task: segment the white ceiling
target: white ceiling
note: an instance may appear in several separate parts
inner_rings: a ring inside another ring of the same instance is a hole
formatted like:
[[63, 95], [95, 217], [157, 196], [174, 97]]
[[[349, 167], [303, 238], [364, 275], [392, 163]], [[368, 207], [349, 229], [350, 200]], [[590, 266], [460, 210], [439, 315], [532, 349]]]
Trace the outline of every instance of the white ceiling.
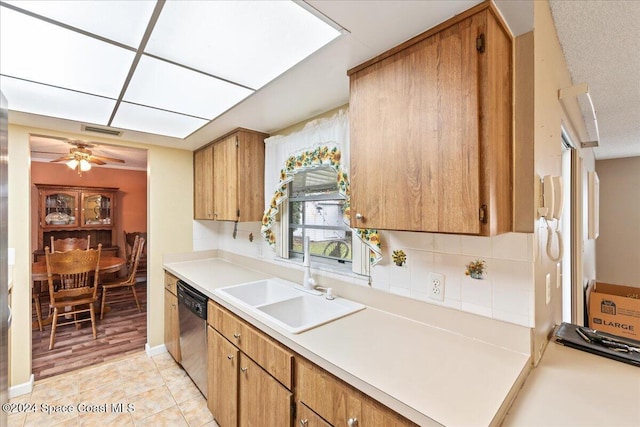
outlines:
[[601, 159], [640, 156], [640, 1], [635, 0], [627, 1], [598, 0], [582, 1], [551, 0], [550, 3], [560, 42], [562, 46], [574, 84], [583, 82], [587, 83], [595, 108], [600, 137], [599, 146], [593, 150], [596, 158]]
[[[118, 139], [193, 150], [238, 127], [244, 127], [270, 133], [347, 103], [349, 88], [347, 70], [476, 4], [478, 0], [460, 1], [334, 1], [308, 0], [307, 3], [349, 32], [318, 51], [186, 139], [172, 138], [125, 130]], [[609, 149], [619, 153], [617, 146], [626, 145], [636, 150], [635, 154], [618, 154], [614, 156], [639, 155], [640, 133], [638, 116], [624, 115], [624, 119], [619, 119], [619, 111], [629, 111], [640, 103], [638, 79], [639, 73], [618, 76], [616, 71], [622, 62], [606, 58], [602, 67], [586, 68], [584, 75], [572, 74], [575, 82], [588, 81], [597, 112], [601, 139], [596, 155], [603, 159]], [[635, 36], [625, 38], [624, 44], [616, 41], [610, 47], [592, 49], [597, 54], [618, 49], [624, 58], [630, 60], [638, 56], [638, 16], [628, 25], [621, 26], [619, 18], [610, 13], [587, 14], [570, 12], [560, 15], [556, 13], [559, 8], [580, 8], [593, 2], [551, 1], [558, 26], [570, 28], [573, 34], [595, 32], [601, 43], [619, 38], [621, 33]], [[94, 133], [81, 131], [81, 123], [10, 111], [9, 122], [73, 133], [90, 141]], [[501, 0], [496, 3], [516, 36], [533, 28], [532, 1]], [[572, 72], [580, 60], [594, 64], [598, 61], [598, 56], [585, 60], [577, 47], [573, 47], [561, 33], [560, 37]], [[602, 3], [611, 4], [624, 3], [624, 7], [636, 11], [640, 2], [607, 1]], [[615, 93], [620, 102], [604, 103], [601, 99], [604, 93]], [[577, 45], [588, 38], [584, 35], [574, 36]], [[617, 29], [613, 31], [595, 31], [594, 28]], [[598, 76], [606, 76], [603, 83], [599, 82]], [[606, 89], [600, 86], [608, 82]], [[571, 50], [578, 52], [572, 56]]]

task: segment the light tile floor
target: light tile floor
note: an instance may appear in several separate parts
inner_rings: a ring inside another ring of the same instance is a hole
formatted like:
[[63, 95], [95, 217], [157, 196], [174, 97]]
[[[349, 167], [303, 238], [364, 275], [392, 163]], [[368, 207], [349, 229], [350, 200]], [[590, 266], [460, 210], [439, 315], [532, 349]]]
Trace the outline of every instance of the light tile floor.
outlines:
[[45, 379], [35, 383], [32, 393], [9, 400], [16, 410], [8, 416], [8, 427], [114, 426], [218, 427], [207, 407], [205, 399], [187, 375], [168, 353], [150, 357], [141, 352], [123, 358]]

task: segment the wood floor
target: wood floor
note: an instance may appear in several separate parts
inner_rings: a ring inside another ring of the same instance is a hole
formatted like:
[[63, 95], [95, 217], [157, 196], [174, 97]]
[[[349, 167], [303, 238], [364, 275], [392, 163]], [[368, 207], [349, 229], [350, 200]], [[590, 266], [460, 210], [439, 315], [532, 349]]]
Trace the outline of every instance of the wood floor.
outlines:
[[[147, 302], [146, 282], [136, 284], [136, 289], [142, 308], [142, 312], [138, 311], [130, 289], [120, 289], [110, 290], [107, 299], [107, 303], [112, 310], [104, 315], [104, 320], [97, 319], [97, 339], [93, 341], [90, 322], [84, 322], [79, 330], [73, 325], [58, 326], [56, 332], [55, 346], [53, 350], [48, 349], [51, 330], [51, 325], [44, 326], [41, 333], [37, 328], [32, 331], [32, 370], [36, 381], [49, 377], [121, 357], [144, 349], [147, 338], [147, 321], [146, 312]], [[48, 301], [42, 301], [42, 312], [45, 317], [48, 312]]]

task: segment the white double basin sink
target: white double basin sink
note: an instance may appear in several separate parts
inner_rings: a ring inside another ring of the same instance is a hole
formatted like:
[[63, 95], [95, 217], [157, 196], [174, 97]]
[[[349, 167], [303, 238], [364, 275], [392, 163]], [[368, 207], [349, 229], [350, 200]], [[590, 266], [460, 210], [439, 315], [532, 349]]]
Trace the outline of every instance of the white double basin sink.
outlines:
[[297, 288], [295, 284], [277, 278], [273, 278], [215, 289], [215, 292], [224, 299], [241, 307], [260, 318], [270, 321], [291, 333], [296, 334], [310, 329], [364, 309], [364, 305], [343, 298], [327, 299], [324, 294], [316, 295], [309, 293]]

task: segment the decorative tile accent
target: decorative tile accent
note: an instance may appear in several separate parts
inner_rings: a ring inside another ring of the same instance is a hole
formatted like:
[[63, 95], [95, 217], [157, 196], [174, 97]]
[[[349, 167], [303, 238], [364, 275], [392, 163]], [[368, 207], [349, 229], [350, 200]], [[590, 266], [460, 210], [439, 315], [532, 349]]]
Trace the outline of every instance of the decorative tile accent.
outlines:
[[407, 259], [406, 253], [401, 249], [397, 250], [392, 251], [392, 259], [395, 265], [400, 267], [404, 265], [406, 263]]

